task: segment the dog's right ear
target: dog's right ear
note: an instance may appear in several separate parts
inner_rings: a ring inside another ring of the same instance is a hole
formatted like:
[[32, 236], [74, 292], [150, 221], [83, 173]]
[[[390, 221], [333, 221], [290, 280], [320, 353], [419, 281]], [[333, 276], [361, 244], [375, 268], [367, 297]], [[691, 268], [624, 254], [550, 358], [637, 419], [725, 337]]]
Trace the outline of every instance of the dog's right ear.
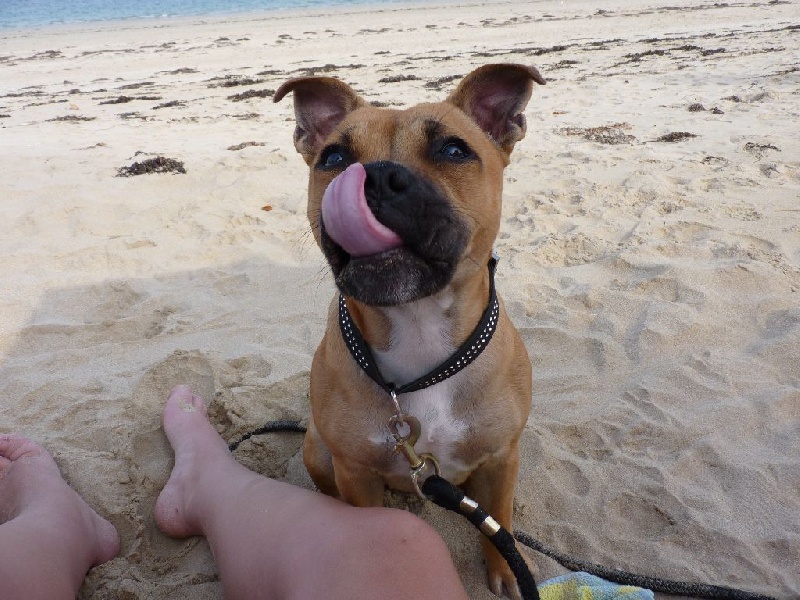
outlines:
[[304, 158], [308, 164], [312, 163], [328, 137], [346, 116], [358, 107], [366, 105], [365, 101], [359, 96], [345, 83], [337, 79], [329, 77], [306, 77], [288, 80], [275, 93], [273, 102], [278, 102], [290, 92], [294, 92], [294, 105], [296, 120], [296, 127], [294, 135], [294, 146]]

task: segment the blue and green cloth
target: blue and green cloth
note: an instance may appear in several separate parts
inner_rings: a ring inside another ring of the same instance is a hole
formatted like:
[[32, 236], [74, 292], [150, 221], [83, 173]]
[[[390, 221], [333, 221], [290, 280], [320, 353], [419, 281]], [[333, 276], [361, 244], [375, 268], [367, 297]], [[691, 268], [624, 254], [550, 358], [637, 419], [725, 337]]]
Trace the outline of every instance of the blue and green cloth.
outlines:
[[539, 594], [541, 600], [654, 600], [654, 595], [652, 591], [634, 586], [616, 584], [584, 572], [575, 572], [550, 579], [541, 583], [538, 587]]

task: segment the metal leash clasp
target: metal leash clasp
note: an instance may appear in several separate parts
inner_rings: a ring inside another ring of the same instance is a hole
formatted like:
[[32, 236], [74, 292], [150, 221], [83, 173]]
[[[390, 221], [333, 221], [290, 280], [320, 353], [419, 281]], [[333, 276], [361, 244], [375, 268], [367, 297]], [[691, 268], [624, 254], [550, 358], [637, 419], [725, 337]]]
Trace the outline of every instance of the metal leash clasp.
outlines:
[[430, 465], [436, 475], [440, 476], [440, 467], [438, 462], [432, 454], [428, 453], [417, 454], [414, 447], [420, 436], [421, 430], [421, 425], [418, 419], [401, 411], [394, 392], [392, 390], [392, 398], [395, 404], [396, 412], [389, 420], [389, 429], [395, 441], [394, 451], [402, 453], [409, 463], [411, 479], [417, 494], [423, 500], [429, 499], [422, 493], [419, 482], [420, 476]]

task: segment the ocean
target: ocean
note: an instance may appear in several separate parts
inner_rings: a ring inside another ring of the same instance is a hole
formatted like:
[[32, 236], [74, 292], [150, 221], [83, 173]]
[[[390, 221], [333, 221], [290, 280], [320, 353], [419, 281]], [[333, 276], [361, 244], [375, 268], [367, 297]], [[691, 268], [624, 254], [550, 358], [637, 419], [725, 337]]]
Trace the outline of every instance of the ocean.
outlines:
[[154, 19], [168, 17], [213, 15], [277, 9], [286, 9], [345, 5], [408, 3], [408, 0], [167, 0], [136, 0], [129, 2], [114, 0], [0, 0], [0, 29], [19, 28], [30, 28], [60, 24], [131, 19]]

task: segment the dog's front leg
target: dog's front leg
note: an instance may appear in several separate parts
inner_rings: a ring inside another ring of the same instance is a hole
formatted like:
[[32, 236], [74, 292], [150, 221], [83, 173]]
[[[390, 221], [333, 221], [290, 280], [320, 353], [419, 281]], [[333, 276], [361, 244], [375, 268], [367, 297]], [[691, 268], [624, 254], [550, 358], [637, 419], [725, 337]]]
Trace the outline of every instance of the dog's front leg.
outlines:
[[379, 507], [383, 505], [383, 500], [385, 485], [383, 478], [362, 465], [353, 464], [334, 455], [333, 464], [336, 484], [342, 500], [353, 506], [360, 507]]
[[[465, 492], [482, 506], [502, 527], [513, 533], [512, 520], [514, 492], [518, 470], [519, 452], [516, 442], [505, 457], [489, 460], [474, 471], [464, 486]], [[498, 596], [506, 595], [515, 600], [521, 600], [521, 595], [515, 578], [508, 564], [488, 539], [483, 539], [483, 552], [486, 564], [489, 588]], [[531, 561], [525, 559], [535, 577], [536, 568]]]
[[304, 464], [316, 487], [325, 494], [340, 499], [340, 493], [336, 486], [332, 458], [330, 452], [316, 429], [313, 419], [308, 423], [308, 428], [304, 438], [303, 455]]

